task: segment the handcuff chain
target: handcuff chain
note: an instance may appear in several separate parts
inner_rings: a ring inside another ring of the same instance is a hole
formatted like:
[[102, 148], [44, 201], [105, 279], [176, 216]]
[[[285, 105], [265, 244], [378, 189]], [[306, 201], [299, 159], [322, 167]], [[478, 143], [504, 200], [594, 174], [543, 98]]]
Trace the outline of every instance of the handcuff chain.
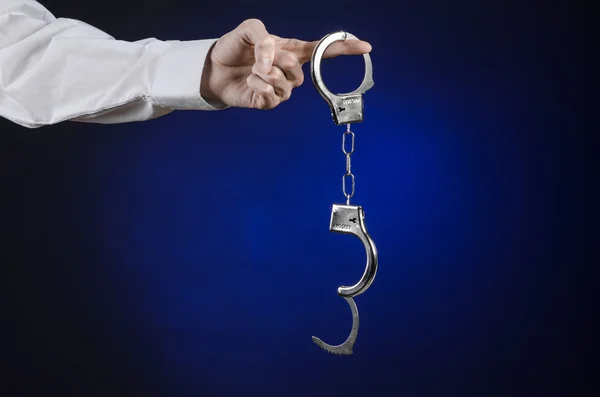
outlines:
[[[346, 157], [346, 171], [342, 178], [342, 185], [343, 193], [346, 198], [346, 204], [350, 206], [350, 198], [354, 196], [355, 190], [355, 178], [351, 171], [351, 156], [354, 151], [355, 141], [355, 137], [354, 133], [350, 130], [350, 122], [347, 125], [347, 130], [343, 133], [342, 140], [342, 150]], [[351, 178], [352, 189], [350, 195], [346, 189], [346, 180], [347, 176]], [[346, 138], [349, 134], [351, 138], [351, 146], [350, 151], [346, 150]]]

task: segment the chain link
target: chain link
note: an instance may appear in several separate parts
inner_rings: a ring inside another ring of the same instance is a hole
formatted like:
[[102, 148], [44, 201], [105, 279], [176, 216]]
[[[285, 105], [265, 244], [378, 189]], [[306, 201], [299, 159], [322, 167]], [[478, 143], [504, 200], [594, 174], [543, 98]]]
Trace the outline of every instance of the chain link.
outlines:
[[[342, 140], [342, 150], [346, 157], [346, 171], [342, 178], [342, 186], [344, 195], [346, 198], [346, 204], [349, 205], [350, 203], [350, 198], [354, 196], [355, 190], [355, 178], [351, 171], [351, 156], [354, 151], [355, 137], [354, 133], [350, 129], [350, 125], [348, 122], [347, 126], [347, 130], [344, 132]], [[350, 194], [347, 193], [346, 186], [346, 182], [347, 177], [351, 178], [352, 189]], [[346, 137], [349, 135], [351, 138], [351, 146], [350, 151], [346, 150]]]

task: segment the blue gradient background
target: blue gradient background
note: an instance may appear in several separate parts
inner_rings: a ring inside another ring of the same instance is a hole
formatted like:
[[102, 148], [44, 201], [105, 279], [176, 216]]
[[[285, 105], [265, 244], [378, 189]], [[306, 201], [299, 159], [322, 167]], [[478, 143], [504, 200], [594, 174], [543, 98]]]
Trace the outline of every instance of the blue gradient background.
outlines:
[[[585, 125], [578, 113], [583, 76], [577, 34], [591, 27], [591, 19], [549, 2], [539, 9], [534, 2], [421, 1], [385, 2], [203, 2], [184, 0], [157, 3], [108, 1], [85, 4], [72, 1], [43, 1], [55, 15], [81, 19], [125, 41], [153, 37], [184, 40], [219, 37], [248, 17], [261, 18], [273, 34], [313, 41], [340, 28], [372, 43], [375, 87], [365, 95], [365, 122], [355, 126], [356, 151], [352, 161], [358, 190], [353, 202], [365, 207], [367, 227], [380, 252], [380, 268], [373, 286], [356, 300], [362, 320], [354, 356], [330, 357], [311, 342], [312, 334], [332, 343], [342, 343], [351, 326], [349, 307], [335, 294], [338, 285], [352, 283], [363, 273], [365, 254], [358, 239], [328, 232], [331, 204], [343, 202], [340, 183], [345, 161], [339, 147], [343, 128], [333, 125], [327, 106], [313, 86], [305, 64], [306, 81], [287, 102], [272, 111], [177, 112], [149, 122], [107, 126], [67, 123], [30, 131], [0, 119], [3, 299], [1, 358], [5, 396], [378, 396], [506, 396], [585, 395], [591, 375], [584, 366], [574, 306], [578, 280], [565, 270], [587, 262], [588, 197]], [[362, 57], [346, 57], [325, 61], [324, 79], [333, 91], [346, 92], [358, 87], [363, 71]]]

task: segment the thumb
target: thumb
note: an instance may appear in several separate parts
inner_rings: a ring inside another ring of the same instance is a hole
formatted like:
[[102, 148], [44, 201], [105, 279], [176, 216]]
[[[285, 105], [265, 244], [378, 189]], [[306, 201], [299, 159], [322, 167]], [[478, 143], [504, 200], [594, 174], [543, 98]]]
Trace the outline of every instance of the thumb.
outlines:
[[254, 51], [255, 61], [257, 64], [259, 72], [266, 74], [270, 72], [273, 63], [275, 51], [275, 41], [267, 31], [263, 22], [257, 19], [249, 19], [240, 24], [240, 33], [242, 37], [253, 45], [254, 45]]

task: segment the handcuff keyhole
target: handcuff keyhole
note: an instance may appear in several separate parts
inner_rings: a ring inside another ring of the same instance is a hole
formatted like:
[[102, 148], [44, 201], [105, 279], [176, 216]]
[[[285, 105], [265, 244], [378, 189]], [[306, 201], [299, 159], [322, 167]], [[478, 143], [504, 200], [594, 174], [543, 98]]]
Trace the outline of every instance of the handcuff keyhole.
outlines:
[[352, 218], [348, 220], [351, 222], [356, 223], [357, 219], [358, 218]]
[[341, 112], [345, 111], [346, 109], [343, 107], [338, 107], [338, 111]]

